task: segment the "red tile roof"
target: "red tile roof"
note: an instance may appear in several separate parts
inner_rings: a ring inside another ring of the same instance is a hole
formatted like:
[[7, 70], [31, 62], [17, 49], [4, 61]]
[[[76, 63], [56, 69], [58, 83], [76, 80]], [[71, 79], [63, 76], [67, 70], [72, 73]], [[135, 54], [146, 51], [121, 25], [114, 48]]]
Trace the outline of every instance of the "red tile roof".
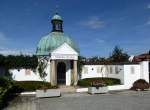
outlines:
[[134, 55], [133, 62], [148, 61], [146, 60], [150, 61], [150, 51], [147, 53], [142, 54], [135, 56]]

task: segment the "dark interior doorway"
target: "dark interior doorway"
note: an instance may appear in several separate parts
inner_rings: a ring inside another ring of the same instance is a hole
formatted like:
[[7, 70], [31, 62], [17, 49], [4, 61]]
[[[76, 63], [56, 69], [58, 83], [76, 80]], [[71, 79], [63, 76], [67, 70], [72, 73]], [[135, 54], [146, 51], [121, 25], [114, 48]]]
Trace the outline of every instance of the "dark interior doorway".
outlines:
[[66, 66], [64, 62], [61, 62], [57, 64], [57, 83], [60, 84], [65, 84], [66, 82]]

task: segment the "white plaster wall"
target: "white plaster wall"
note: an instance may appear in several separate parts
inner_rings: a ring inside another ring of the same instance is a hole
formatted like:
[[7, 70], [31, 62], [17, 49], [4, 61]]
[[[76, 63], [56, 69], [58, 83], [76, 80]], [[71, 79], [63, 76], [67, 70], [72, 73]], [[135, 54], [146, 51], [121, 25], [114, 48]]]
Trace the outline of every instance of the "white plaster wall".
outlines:
[[[9, 70], [12, 74], [13, 79], [17, 81], [43, 81], [40, 77], [38, 71], [34, 72], [31, 70], [30, 71], [30, 75], [27, 75], [26, 73], [26, 69], [19, 69], [21, 70], [16, 69], [13, 69]], [[66, 84], [67, 86], [71, 85], [71, 76], [70, 61], [68, 60], [57, 60], [56, 63], [56, 75], [57, 73], [57, 64], [60, 62], [64, 62], [66, 65]], [[51, 66], [49, 61], [46, 68], [45, 69], [46, 74], [47, 72], [47, 76], [45, 77], [45, 81], [50, 82], [50, 66]]]
[[12, 73], [12, 78], [17, 81], [42, 81], [38, 74], [35, 73], [31, 70], [30, 69], [31, 73], [30, 75], [26, 75], [25, 71], [27, 70], [25, 69], [19, 69], [21, 70], [15, 69], [10, 69], [12, 70], [8, 70]]
[[[116, 78], [120, 79], [122, 84], [124, 84], [126, 88], [130, 88], [135, 81], [139, 79], [145, 79], [148, 83], [149, 81], [149, 66], [148, 61], [144, 61], [139, 64], [120, 65], [85, 65], [82, 67], [87, 67], [88, 69], [88, 73], [81, 73], [81, 79], [87, 78], [100, 77], [105, 77]], [[25, 69], [20, 69], [20, 71], [17, 70], [19, 69], [11, 69], [10, 71], [12, 74], [13, 79], [19, 81], [42, 81], [38, 73], [34, 73], [31, 69], [31, 73], [32, 74], [28, 75], [25, 73]], [[66, 85], [71, 85], [71, 76], [70, 61], [68, 60], [57, 60], [56, 65], [56, 74], [57, 72], [57, 63], [62, 61], [63, 62], [66, 64]], [[46, 71], [47, 75], [45, 79], [46, 79], [47, 82], [50, 82], [50, 62], [49, 62], [45, 71]], [[97, 72], [97, 67], [102, 67], [104, 68], [102, 72], [98, 73]], [[116, 74], [115, 67], [118, 67], [119, 72], [117, 73]], [[131, 67], [134, 67], [134, 73], [131, 73]], [[110, 67], [112, 67], [112, 73], [110, 73]]]
[[125, 85], [111, 85], [113, 86], [108, 86], [108, 90], [111, 91], [113, 91], [116, 90], [114, 91], [119, 90], [125, 90], [129, 89], [129, 87]]
[[[38, 72], [37, 69], [34, 73], [31, 69], [30, 72], [32, 74], [28, 75], [26, 73], [26, 69], [18, 69], [20, 70], [16, 69], [12, 69], [10, 70], [9, 70], [12, 74], [13, 79], [17, 81], [43, 81], [40, 77]], [[46, 74], [47, 72], [47, 76], [45, 77], [45, 81], [48, 82], [50, 82], [50, 63], [49, 61], [46, 68], [45, 69]]]
[[[116, 78], [120, 79], [122, 84], [124, 83], [124, 73], [123, 68], [124, 70], [123, 65], [84, 65], [83, 68], [85, 67], [88, 68], [88, 73], [84, 73], [83, 70], [81, 74], [81, 79], [88, 78], [101, 77], [105, 77]], [[99, 67], [104, 69], [99, 73], [97, 73], [97, 68]], [[119, 72], [117, 74], [115, 71], [115, 67], [118, 67]], [[110, 73], [110, 67], [112, 67], [112, 73]]]
[[[85, 67], [88, 68], [88, 72], [87, 73], [83, 73], [83, 70], [81, 74], [81, 79], [88, 78], [98, 77], [102, 77], [102, 74], [104, 73], [97, 73], [97, 67], [102, 67], [104, 65], [84, 65], [83, 68]], [[93, 69], [93, 70], [92, 71], [92, 69]]]
[[[132, 87], [133, 83], [137, 80], [140, 79], [140, 73], [141, 75], [140, 69], [140, 65], [139, 64], [136, 64], [132, 65], [124, 65], [124, 85], [127, 85], [129, 88]], [[131, 67], [134, 67], [134, 73], [131, 73]]]
[[141, 69], [140, 67], [141, 71], [141, 79], [145, 79], [148, 83], [149, 81], [149, 61], [142, 61], [144, 62], [140, 62]]
[[[124, 65], [108, 65], [109, 70], [111, 66], [113, 71], [112, 72], [111, 74], [110, 72], [110, 70], [107, 77], [120, 79], [122, 85], [123, 83], [124, 85]], [[116, 74], [115, 68], [117, 67], [118, 68], [118, 72]]]

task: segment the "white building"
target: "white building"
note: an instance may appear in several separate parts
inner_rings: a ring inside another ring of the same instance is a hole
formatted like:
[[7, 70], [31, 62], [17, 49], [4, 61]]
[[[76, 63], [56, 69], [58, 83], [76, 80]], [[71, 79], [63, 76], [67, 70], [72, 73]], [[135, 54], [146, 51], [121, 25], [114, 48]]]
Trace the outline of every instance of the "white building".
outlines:
[[[63, 32], [63, 25], [62, 27], [63, 22], [62, 18], [56, 13], [52, 18], [52, 22], [51, 20], [52, 26], [52, 32], [42, 37], [37, 46], [36, 54], [38, 58], [39, 62], [44, 62], [44, 65], [48, 65], [47, 66], [45, 69], [47, 75], [45, 79], [53, 85], [61, 84], [70, 85], [76, 85], [77, 83], [78, 78], [77, 71], [77, 62], [79, 53], [79, 49], [77, 44], [68, 36]], [[28, 72], [29, 70], [25, 70], [23, 69], [18, 72], [15, 70], [11, 70], [12, 73], [15, 80], [41, 80], [39, 77], [39, 73], [37, 72], [34, 74], [31, 70], [30, 73], [31, 73], [29, 77]]]
[[[52, 18], [52, 32], [42, 37], [38, 44], [36, 54], [38, 56], [39, 62], [44, 62], [45, 65], [46, 63], [45, 73], [46, 71], [47, 75], [44, 79], [49, 82], [53, 85], [60, 84], [64, 84], [68, 86], [72, 85], [76, 85], [79, 78], [83, 79], [85, 78], [100, 77], [104, 77], [117, 78], [121, 80], [122, 85], [124, 85], [130, 87], [132, 86], [133, 82], [137, 80], [138, 79], [145, 79], [148, 83], [149, 81], [149, 63], [148, 61], [144, 61], [139, 63], [117, 64], [106, 65], [100, 64], [102, 65], [83, 65], [82, 71], [81, 73], [77, 73], [77, 62], [79, 54], [79, 49], [77, 44], [68, 36], [63, 33], [63, 30], [62, 25], [63, 21], [61, 17], [57, 14], [55, 14]], [[34, 72], [31, 70], [21, 69], [20, 71], [16, 70], [11, 70], [14, 80], [20, 81], [35, 80], [41, 81], [42, 80], [39, 76], [39, 75], [38, 71]]]
[[81, 75], [81, 79], [87, 78], [100, 77], [116, 78], [121, 80], [121, 84], [124, 85], [128, 86], [130, 88], [135, 81], [139, 79], [145, 79], [148, 83], [149, 81], [149, 62], [147, 61], [142, 61], [144, 62], [136, 63], [125, 63], [106, 65], [107, 64], [103, 65], [104, 64], [98, 65], [83, 65], [83, 67]]

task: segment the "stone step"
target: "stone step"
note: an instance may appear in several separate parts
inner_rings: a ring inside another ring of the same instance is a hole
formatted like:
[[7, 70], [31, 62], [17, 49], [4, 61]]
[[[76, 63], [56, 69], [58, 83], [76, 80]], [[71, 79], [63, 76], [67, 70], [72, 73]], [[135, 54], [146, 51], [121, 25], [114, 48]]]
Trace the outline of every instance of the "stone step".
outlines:
[[59, 85], [59, 86], [61, 93], [66, 93], [75, 92], [76, 90], [76, 88], [72, 86]]

